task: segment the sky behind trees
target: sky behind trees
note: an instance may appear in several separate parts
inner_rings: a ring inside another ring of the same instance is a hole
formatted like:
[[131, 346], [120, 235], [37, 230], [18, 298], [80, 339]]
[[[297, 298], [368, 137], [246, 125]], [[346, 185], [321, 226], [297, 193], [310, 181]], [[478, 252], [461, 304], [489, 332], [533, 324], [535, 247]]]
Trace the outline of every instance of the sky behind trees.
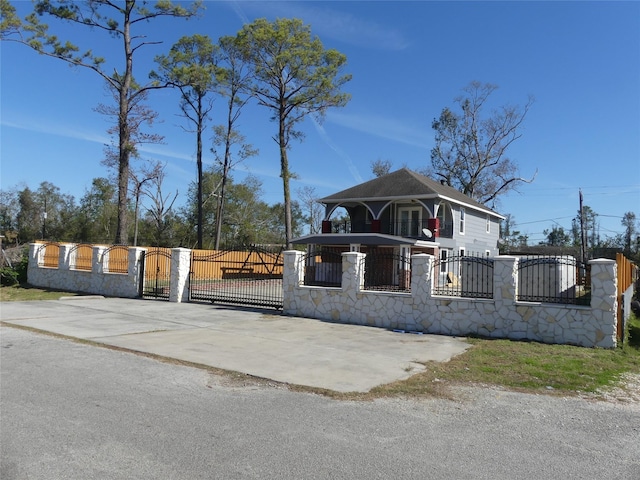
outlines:
[[[567, 231], [578, 209], [578, 191], [581, 187], [585, 201], [598, 215], [602, 237], [622, 232], [621, 219], [626, 211], [640, 211], [640, 2], [248, 2], [206, 1], [203, 17], [188, 21], [174, 19], [148, 24], [148, 39], [164, 41], [140, 54], [134, 68], [136, 77], [145, 81], [155, 55], [165, 54], [182, 35], [207, 34], [215, 41], [222, 35], [235, 35], [243, 24], [261, 18], [297, 17], [307, 23], [327, 48], [334, 48], [348, 56], [345, 71], [354, 77], [343, 89], [353, 96], [347, 107], [329, 110], [323, 125], [308, 119], [301, 127], [307, 137], [301, 143], [293, 141], [289, 154], [291, 170], [297, 174], [291, 189], [313, 186], [319, 196], [325, 196], [372, 178], [371, 161], [390, 160], [395, 168], [425, 169], [435, 137], [430, 125], [444, 107], [455, 107], [454, 99], [471, 80], [496, 84], [500, 87], [492, 96], [492, 105], [524, 104], [531, 93], [536, 99], [524, 123], [523, 136], [510, 148], [509, 155], [519, 166], [523, 178], [539, 170], [534, 182], [503, 198], [495, 210], [513, 215], [518, 229], [529, 235], [531, 245], [544, 239], [543, 230], [561, 224]], [[109, 142], [109, 120], [92, 109], [110, 101], [109, 91], [95, 74], [37, 54], [23, 45], [1, 42], [1, 188], [6, 189], [23, 183], [34, 189], [45, 179], [79, 199], [95, 177], [106, 176], [103, 145]], [[195, 138], [179, 115], [177, 91], [151, 92], [148, 103], [163, 119], [153, 129], [165, 137], [165, 144], [142, 148], [142, 157], [167, 162], [166, 190], [180, 192], [179, 202], [185, 202], [189, 183], [196, 180]], [[240, 180], [249, 172], [263, 181], [264, 202], [283, 202], [278, 147], [272, 138], [278, 130], [262, 107], [248, 106], [238, 127], [260, 154], [238, 166], [233, 176]], [[120, 69], [120, 45], [101, 32], [51, 23], [52, 32], [100, 55]], [[205, 167], [213, 163], [211, 127], [205, 137]], [[225, 102], [217, 99], [210, 127], [221, 122]], [[31, 2], [12, 2], [22, 17], [31, 10]]]

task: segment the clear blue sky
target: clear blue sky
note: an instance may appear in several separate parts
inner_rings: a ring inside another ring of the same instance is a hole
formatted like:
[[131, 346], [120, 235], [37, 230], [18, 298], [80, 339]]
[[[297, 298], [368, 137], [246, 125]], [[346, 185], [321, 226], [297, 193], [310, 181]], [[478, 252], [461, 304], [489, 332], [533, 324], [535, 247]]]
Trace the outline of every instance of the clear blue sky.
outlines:
[[[434, 137], [430, 122], [473, 80], [498, 84], [493, 105], [524, 104], [529, 94], [537, 98], [524, 124], [523, 135], [508, 152], [526, 178], [539, 171], [534, 182], [503, 198], [498, 212], [513, 215], [520, 230], [529, 234], [532, 245], [543, 239], [542, 231], [557, 224], [569, 228], [578, 208], [578, 188], [583, 190], [585, 204], [600, 214], [601, 237], [622, 232], [619, 217], [632, 210], [640, 217], [640, 2], [493, 2], [367, 1], [281, 2], [205, 1], [206, 10], [202, 18], [148, 24], [148, 40], [162, 40], [164, 44], [141, 49], [134, 67], [136, 77], [144, 81], [156, 55], [166, 52], [181, 35], [206, 34], [216, 41], [222, 35], [233, 35], [246, 23], [258, 18], [300, 17], [328, 48], [336, 48], [348, 57], [346, 71], [354, 76], [345, 88], [353, 97], [346, 107], [330, 111], [321, 126], [308, 121], [301, 126], [307, 136], [304, 142], [291, 144], [290, 165], [299, 178], [292, 183], [292, 190], [312, 185], [322, 197], [372, 178], [370, 163], [378, 159], [391, 160], [396, 168], [404, 166], [417, 170], [427, 166]], [[102, 81], [95, 73], [39, 55], [23, 45], [1, 42], [1, 188], [29, 185], [33, 190], [46, 179], [79, 199], [95, 177], [108, 175], [101, 162], [109, 121], [92, 110], [100, 103], [110, 103]], [[183, 131], [184, 120], [178, 116], [178, 94], [170, 91], [152, 93], [149, 104], [160, 113], [163, 122], [154, 128], [165, 137], [165, 144], [145, 148], [142, 156], [167, 162], [166, 192], [178, 190], [183, 203], [189, 183], [196, 179], [194, 136]], [[278, 149], [272, 138], [278, 126], [269, 120], [269, 112], [257, 106], [244, 111], [239, 127], [260, 154], [233, 172], [238, 181], [249, 171], [262, 180], [265, 202], [282, 202]], [[99, 31], [51, 23], [51, 32], [102, 55], [120, 69], [121, 45]], [[23, 16], [31, 10], [31, 1], [12, 2]], [[218, 102], [212, 123], [220, 123], [222, 102]]]

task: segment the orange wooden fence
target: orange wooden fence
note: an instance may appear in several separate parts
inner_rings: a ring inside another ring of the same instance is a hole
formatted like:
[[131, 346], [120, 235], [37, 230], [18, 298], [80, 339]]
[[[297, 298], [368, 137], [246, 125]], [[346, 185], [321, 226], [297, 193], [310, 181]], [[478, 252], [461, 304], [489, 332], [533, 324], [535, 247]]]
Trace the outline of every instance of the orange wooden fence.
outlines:
[[629, 288], [637, 277], [638, 273], [637, 271], [638, 267], [629, 260], [621, 253], [616, 253], [617, 273], [617, 317], [618, 321], [617, 326], [617, 335], [619, 340], [623, 339], [624, 331], [624, 320], [622, 316], [623, 301], [622, 297], [624, 292]]

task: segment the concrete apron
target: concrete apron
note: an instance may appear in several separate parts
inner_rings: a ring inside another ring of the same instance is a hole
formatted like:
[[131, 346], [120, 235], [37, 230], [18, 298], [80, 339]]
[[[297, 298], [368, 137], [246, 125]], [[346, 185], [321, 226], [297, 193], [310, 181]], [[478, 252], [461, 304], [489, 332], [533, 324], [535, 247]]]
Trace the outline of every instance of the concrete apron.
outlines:
[[69, 297], [65, 300], [29, 302], [3, 302], [0, 306], [0, 317], [3, 323], [28, 327], [104, 344], [243, 373], [280, 382], [344, 392], [366, 392], [376, 386], [407, 378], [425, 369], [421, 362], [446, 361], [466, 350], [470, 345], [454, 337], [401, 333], [370, 327], [330, 323], [311, 319], [283, 316], [275, 311], [249, 309], [240, 307], [190, 303], [171, 303], [163, 301], [92, 297]]

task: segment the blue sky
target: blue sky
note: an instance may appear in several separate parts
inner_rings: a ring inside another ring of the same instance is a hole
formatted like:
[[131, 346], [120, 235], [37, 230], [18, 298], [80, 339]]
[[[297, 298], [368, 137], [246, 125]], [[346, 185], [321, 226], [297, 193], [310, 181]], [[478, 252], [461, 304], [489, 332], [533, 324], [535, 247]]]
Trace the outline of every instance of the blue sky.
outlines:
[[[283, 2], [205, 1], [206, 11], [201, 18], [147, 24], [148, 40], [162, 40], [163, 44], [142, 49], [134, 66], [136, 78], [145, 79], [155, 55], [165, 53], [181, 36], [201, 33], [216, 39], [223, 35], [233, 35], [246, 23], [258, 18], [300, 17], [328, 48], [334, 48], [348, 56], [346, 71], [354, 76], [344, 89], [353, 96], [347, 107], [329, 111], [322, 126], [309, 120], [301, 126], [306, 135], [304, 142], [291, 144], [290, 167], [299, 177], [292, 184], [292, 191], [304, 186], [314, 187], [318, 196], [325, 196], [372, 178], [370, 162], [380, 159], [417, 170], [427, 167], [434, 138], [431, 122], [473, 80], [496, 84], [500, 87], [491, 98], [494, 106], [525, 103], [529, 94], [537, 98], [524, 123], [523, 136], [508, 151], [525, 178], [538, 172], [534, 182], [503, 198], [497, 211], [512, 214], [521, 231], [528, 234], [532, 245], [543, 239], [542, 230], [558, 224], [568, 229], [578, 209], [578, 191], [581, 187], [585, 200], [599, 215], [601, 237], [622, 232], [620, 218], [628, 210], [640, 215], [640, 2], [493, 2], [363, 1]], [[25, 185], [35, 189], [45, 179], [79, 199], [95, 177], [108, 175], [101, 162], [110, 122], [93, 110], [98, 104], [111, 102], [97, 74], [37, 54], [23, 45], [1, 42], [0, 182], [2, 190]], [[166, 191], [178, 191], [183, 202], [189, 185], [196, 177], [194, 136], [181, 128], [186, 125], [178, 113], [178, 95], [174, 91], [153, 92], [148, 103], [163, 120], [153, 128], [165, 137], [165, 144], [145, 147], [142, 156], [167, 163]], [[261, 154], [239, 166], [233, 175], [240, 181], [249, 171], [263, 181], [263, 199], [269, 203], [282, 202], [278, 149], [272, 138], [278, 128], [265, 109], [255, 106], [245, 109], [238, 128]], [[51, 23], [51, 31], [103, 56], [120, 69], [120, 44], [102, 33], [78, 27]], [[31, 10], [31, 1], [12, 2], [23, 16]], [[222, 102], [217, 101], [211, 125], [221, 122]], [[210, 153], [204, 163], [213, 162]]]

